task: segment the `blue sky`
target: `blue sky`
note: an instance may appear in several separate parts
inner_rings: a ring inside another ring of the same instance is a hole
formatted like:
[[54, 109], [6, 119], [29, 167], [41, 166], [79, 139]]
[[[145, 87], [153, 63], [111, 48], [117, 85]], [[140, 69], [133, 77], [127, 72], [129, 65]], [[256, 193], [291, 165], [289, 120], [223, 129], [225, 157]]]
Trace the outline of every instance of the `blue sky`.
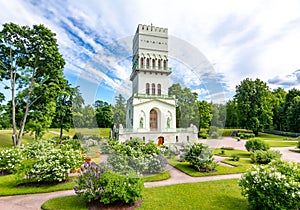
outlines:
[[[66, 60], [65, 76], [74, 86], [79, 85], [87, 104], [99, 99], [112, 103], [115, 95], [121, 93], [127, 97], [130, 95], [130, 83], [129, 78], [131, 70], [131, 41], [138, 24], [145, 24], [168, 28], [169, 32], [170, 64], [173, 72], [170, 77], [170, 83], [178, 82], [198, 93], [200, 99], [218, 102], [231, 99], [235, 92], [235, 87], [245, 78], [259, 78], [267, 83], [271, 89], [282, 87], [288, 90], [294, 87], [300, 89], [300, 1], [296, 0], [282, 1], [271, 0], [261, 1], [216, 0], [204, 1], [179, 1], [154, 0], [150, 1], [136, 0], [121, 1], [95, 0], [78, 0], [74, 1], [52, 0], [13, 0], [9, 1], [1, 0], [0, 5], [1, 10], [0, 17], [1, 24], [8, 22], [14, 22], [21, 25], [43, 24], [56, 33], [61, 52]], [[0, 90], [4, 91], [3, 87], [0, 83]]]

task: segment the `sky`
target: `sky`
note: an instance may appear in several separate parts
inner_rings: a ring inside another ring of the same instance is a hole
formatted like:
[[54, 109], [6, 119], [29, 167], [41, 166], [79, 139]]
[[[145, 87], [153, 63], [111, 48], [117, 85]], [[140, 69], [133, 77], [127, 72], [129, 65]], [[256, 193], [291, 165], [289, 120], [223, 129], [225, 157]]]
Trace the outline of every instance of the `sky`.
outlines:
[[[169, 58], [172, 71], [169, 84], [179, 83], [184, 87], [188, 87], [193, 91], [198, 93], [199, 99], [219, 103], [230, 100], [234, 96], [236, 85], [240, 84], [242, 80], [249, 78], [254, 80], [258, 78], [267, 83], [271, 90], [281, 87], [288, 90], [295, 87], [300, 90], [300, 0], [267, 0], [263, 1], [253, 0], [216, 0], [204, 1], [198, 0], [179, 1], [155, 0], [149, 1], [139, 0], [115, 1], [103, 0], [13, 0], [9, 1], [0, 0], [0, 23], [14, 22], [20, 25], [26, 25], [43, 24], [55, 33], [59, 46], [60, 51], [66, 62], [64, 74], [73, 86], [79, 86], [82, 94], [88, 104], [92, 104], [95, 100], [102, 100], [113, 104], [115, 95], [121, 93], [127, 98], [131, 93], [131, 85], [129, 78], [131, 72], [132, 46], [132, 39], [138, 24], [152, 25], [159, 27], [168, 28], [169, 38]], [[4, 85], [0, 84], [0, 92], [5, 92]]]

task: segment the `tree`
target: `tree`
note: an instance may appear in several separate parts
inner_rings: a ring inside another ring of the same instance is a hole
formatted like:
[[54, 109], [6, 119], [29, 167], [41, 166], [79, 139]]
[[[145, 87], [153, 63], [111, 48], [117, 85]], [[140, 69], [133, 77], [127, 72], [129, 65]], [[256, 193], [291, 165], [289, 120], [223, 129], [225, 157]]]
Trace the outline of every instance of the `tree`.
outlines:
[[201, 128], [208, 128], [211, 122], [212, 117], [211, 110], [211, 104], [210, 104], [206, 101], [197, 101], [198, 108], [199, 112], [199, 132]]
[[300, 96], [295, 96], [297, 97], [294, 97], [288, 108], [287, 113], [287, 120], [288, 130], [294, 132], [300, 133]]
[[237, 109], [237, 105], [236, 100], [229, 100], [226, 104], [226, 121], [225, 126], [228, 127], [235, 128], [239, 126], [238, 115]]
[[97, 100], [94, 105], [94, 106], [96, 109], [95, 111], [96, 119], [98, 126], [98, 127], [103, 128], [108, 128], [112, 127], [113, 123], [112, 114], [112, 106], [106, 102], [99, 100]]
[[191, 123], [197, 126], [198, 128], [199, 122], [199, 112], [197, 103], [197, 93], [195, 93], [191, 92], [190, 88], [181, 88], [180, 84], [176, 83], [169, 87], [169, 95], [175, 95], [176, 99], [176, 127], [188, 127]]
[[273, 110], [272, 108], [273, 116], [273, 126], [275, 130], [282, 130], [283, 126], [284, 116], [285, 116], [282, 111], [282, 108], [284, 105], [287, 93], [284, 89], [280, 88], [278, 88], [273, 91], [272, 92], [272, 104]]
[[211, 110], [212, 116], [211, 125], [213, 126], [220, 127], [218, 128], [224, 127], [225, 122], [226, 118], [226, 107], [224, 105], [220, 104], [211, 104]]
[[68, 82], [67, 82], [65, 87], [61, 95], [57, 98], [56, 107], [56, 114], [52, 122], [52, 127], [56, 127], [60, 128], [60, 139], [62, 139], [63, 134], [63, 130], [69, 131], [70, 128], [74, 126], [73, 123], [73, 116], [75, 107], [75, 103], [80, 106], [84, 103], [83, 99], [79, 91], [79, 87], [78, 86], [73, 88]]
[[115, 97], [115, 106], [113, 108], [113, 122], [115, 125], [119, 125], [122, 124], [124, 126], [126, 123], [126, 107], [125, 102], [126, 102], [124, 97], [120, 94], [119, 95]]
[[283, 130], [287, 131], [289, 130], [288, 119], [287, 121], [288, 110], [293, 100], [296, 96], [300, 96], [300, 90], [297, 90], [296, 88], [292, 88], [294, 89], [289, 90], [286, 96], [285, 102], [283, 106], [282, 107], [281, 113], [283, 125], [282, 124]]
[[248, 78], [241, 82], [241, 84], [236, 87], [236, 93], [234, 97], [237, 103], [238, 114], [240, 125], [245, 128], [253, 131], [256, 136], [260, 130], [262, 130], [270, 125], [272, 120], [272, 106], [269, 102], [271, 99], [271, 94], [268, 86], [262, 81], [258, 79], [254, 81]]
[[[0, 67], [1, 79], [6, 80], [10, 82], [11, 98], [11, 112], [13, 131], [12, 139], [14, 146], [19, 146], [21, 143], [22, 137], [27, 119], [29, 113], [34, 113], [34, 108], [41, 107], [43, 103], [44, 105], [55, 101], [61, 90], [60, 87], [64, 83], [63, 68], [65, 63], [63, 58], [59, 51], [57, 41], [55, 38], [55, 34], [53, 33], [43, 25], [35, 25], [31, 28], [28, 26], [22, 26], [12, 23], [5, 23], [0, 34], [0, 57], [1, 65]], [[17, 102], [21, 102], [24, 106], [20, 123], [16, 121], [16, 112]], [[18, 133], [18, 129], [17, 125], [20, 125]]]

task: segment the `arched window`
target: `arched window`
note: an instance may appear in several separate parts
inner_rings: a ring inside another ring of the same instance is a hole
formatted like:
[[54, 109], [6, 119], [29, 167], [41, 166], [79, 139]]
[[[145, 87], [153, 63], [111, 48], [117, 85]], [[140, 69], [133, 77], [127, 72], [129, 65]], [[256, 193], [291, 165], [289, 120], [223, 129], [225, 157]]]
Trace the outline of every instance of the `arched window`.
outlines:
[[140, 60], [140, 65], [143, 69], [144, 64], [144, 60], [143, 56]]
[[155, 66], [155, 59], [152, 59], [152, 67], [154, 70]]
[[158, 84], [157, 87], [157, 95], [161, 95], [161, 84]]
[[152, 83], [152, 95], [155, 95], [155, 85], [156, 84]]
[[160, 70], [161, 66], [161, 61], [162, 60], [158, 59], [158, 67]]
[[148, 69], [150, 65], [150, 61], [148, 57], [146, 60], [146, 66]]
[[150, 92], [150, 84], [148, 83], [146, 83], [146, 94], [148, 94], [149, 96]]
[[158, 115], [156, 110], [152, 109], [150, 112], [150, 130], [154, 130], [158, 128]]
[[163, 66], [166, 71], [167, 65], [167, 61], [165, 59], [163, 63], [164, 66]]

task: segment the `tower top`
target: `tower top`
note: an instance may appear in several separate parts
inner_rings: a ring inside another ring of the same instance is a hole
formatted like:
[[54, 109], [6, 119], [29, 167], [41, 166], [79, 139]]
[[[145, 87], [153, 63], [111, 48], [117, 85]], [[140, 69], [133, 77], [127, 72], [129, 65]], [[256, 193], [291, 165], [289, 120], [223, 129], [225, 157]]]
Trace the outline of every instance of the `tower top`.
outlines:
[[163, 36], [167, 37], [168, 35], [168, 30], [167, 28], [157, 27], [153, 26], [151, 22], [151, 25], [139, 24], [137, 28], [136, 35], [137, 33], [142, 34], [147, 34]]

